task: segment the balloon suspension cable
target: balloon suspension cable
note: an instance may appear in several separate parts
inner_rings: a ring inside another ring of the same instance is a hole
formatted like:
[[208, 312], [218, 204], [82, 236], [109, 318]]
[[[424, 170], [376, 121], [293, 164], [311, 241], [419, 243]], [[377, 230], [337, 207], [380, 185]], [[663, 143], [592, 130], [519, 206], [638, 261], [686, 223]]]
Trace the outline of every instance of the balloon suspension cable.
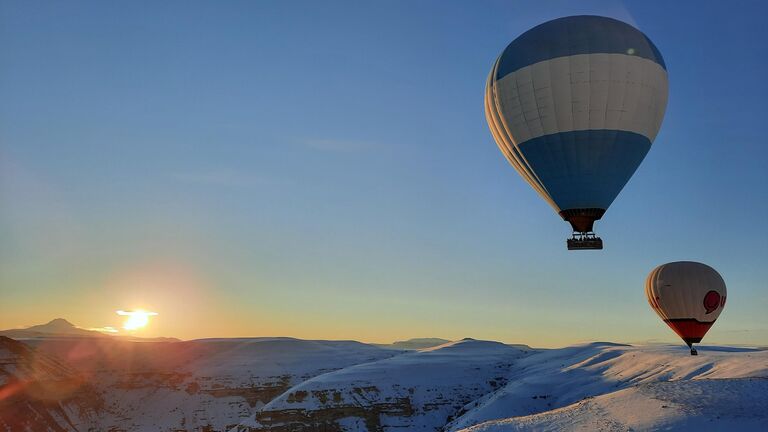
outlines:
[[601, 238], [591, 231], [585, 232], [574, 231], [571, 238], [567, 239], [567, 246], [568, 250], [599, 250], [603, 249], [603, 243]]
[[693, 356], [699, 355], [698, 354], [697, 350], [693, 347], [692, 343], [688, 343], [688, 345], [690, 349], [690, 354]]

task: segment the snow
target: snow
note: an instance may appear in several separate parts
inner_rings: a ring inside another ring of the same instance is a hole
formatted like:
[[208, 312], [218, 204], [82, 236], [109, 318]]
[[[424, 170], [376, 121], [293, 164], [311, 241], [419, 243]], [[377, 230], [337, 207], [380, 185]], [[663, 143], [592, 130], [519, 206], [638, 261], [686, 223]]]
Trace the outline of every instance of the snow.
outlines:
[[[751, 348], [725, 347], [700, 347], [700, 356], [690, 356], [684, 347], [660, 345], [633, 346], [610, 343], [592, 343], [551, 350], [528, 350], [495, 342], [464, 340], [375, 362], [357, 365], [313, 378], [294, 387], [259, 410], [233, 431], [295, 430], [308, 431], [334, 424], [329, 430], [353, 431], [376, 430], [481, 431], [522, 430], [642, 430], [657, 429], [684, 430], [695, 427], [711, 430], [761, 430], [768, 421], [767, 385], [768, 379], [768, 351]], [[488, 380], [494, 380], [498, 387], [488, 386]]]
[[763, 431], [768, 423], [768, 378], [743, 378], [739, 379], [709, 379], [647, 383], [581, 401], [566, 407], [538, 414], [488, 422], [461, 431], [465, 432], [559, 431], [564, 430], [594, 430], [609, 431], [650, 430]]
[[211, 354], [187, 365], [184, 369], [196, 376], [209, 376], [228, 377], [231, 383], [244, 383], [251, 382], [250, 376], [278, 378], [285, 375], [307, 378], [325, 372], [360, 363], [373, 361], [399, 354], [398, 351], [386, 350], [354, 341], [301, 340], [290, 338], [256, 338], [242, 339], [205, 339], [193, 341], [190, 343], [204, 344], [211, 348]]
[[451, 414], [466, 403], [483, 395], [502, 383], [516, 360], [530, 354], [530, 351], [495, 342], [466, 339], [378, 361], [361, 364], [318, 376], [299, 384], [265, 406], [256, 414], [240, 425], [236, 430], [265, 430], [282, 427], [294, 430], [313, 430], [328, 422], [336, 423], [341, 430], [358, 431], [361, 419], [354, 420], [350, 417], [362, 417], [366, 429], [373, 430], [392, 428], [403, 428], [409, 430], [433, 430], [444, 425]]
[[[86, 378], [98, 391], [100, 401], [97, 430], [156, 431], [209, 429], [213, 431], [222, 431], [234, 426], [290, 387], [314, 376], [363, 362], [375, 361], [397, 355], [403, 351], [379, 348], [353, 341], [317, 341], [281, 338], [208, 339], [184, 342], [132, 342], [111, 338], [57, 338], [48, 340], [30, 340], [23, 343], [8, 338], [6, 346], [0, 343], [0, 392], [9, 379], [59, 380], [77, 373]], [[85, 424], [77, 409], [62, 404], [63, 412], [52, 411], [48, 414], [62, 423]], [[57, 358], [66, 359], [59, 364]]]
[[291, 386], [320, 374], [362, 362], [374, 361], [400, 354], [396, 351], [383, 349], [353, 341], [317, 341], [288, 338], [239, 338], [235, 339], [205, 339], [186, 342], [192, 359], [178, 366], [171, 366], [148, 375], [144, 373], [133, 375], [119, 374], [114, 379], [104, 378], [106, 390], [105, 398], [117, 416], [107, 425], [141, 432], [164, 431], [187, 428], [198, 429], [207, 426], [219, 432], [235, 425]]
[[[447, 430], [456, 431], [485, 421], [537, 414], [573, 404], [586, 398], [603, 395], [634, 386], [668, 382], [689, 382], [693, 380], [716, 380], [752, 377], [768, 377], [768, 351], [746, 348], [716, 348], [700, 347], [698, 356], [690, 356], [685, 349], [675, 346], [632, 346], [602, 343], [595, 343], [561, 349], [544, 351], [519, 362], [506, 386], [466, 406], [464, 414], [448, 425]], [[768, 421], [768, 405], [762, 411], [763, 421]]]

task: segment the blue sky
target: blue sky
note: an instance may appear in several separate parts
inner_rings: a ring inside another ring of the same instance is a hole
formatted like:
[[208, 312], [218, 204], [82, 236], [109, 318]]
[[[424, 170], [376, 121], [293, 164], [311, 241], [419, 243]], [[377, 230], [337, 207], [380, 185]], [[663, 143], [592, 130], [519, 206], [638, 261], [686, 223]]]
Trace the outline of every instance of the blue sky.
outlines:
[[[598, 339], [615, 341], [676, 340], [644, 301], [643, 282], [650, 269], [666, 261], [697, 260], [717, 268], [729, 286], [728, 306], [705, 342], [768, 344], [768, 237], [763, 223], [768, 213], [768, 150], [762, 129], [767, 116], [768, 30], [763, 21], [768, 9], [762, 2], [466, 2], [83, 2], [7, 1], [0, 10], [0, 328], [28, 325], [63, 315], [85, 328], [115, 324], [114, 310], [142, 307], [160, 312], [148, 333], [182, 337], [270, 335], [377, 341], [423, 336], [486, 338], [548, 346]], [[599, 14], [624, 20], [644, 31], [662, 51], [669, 72], [670, 100], [662, 129], [646, 159], [596, 228], [607, 246], [603, 252], [567, 252], [564, 243], [570, 229], [503, 159], [487, 129], [482, 100], [486, 76], [497, 55], [516, 36], [547, 19], [576, 14]]]

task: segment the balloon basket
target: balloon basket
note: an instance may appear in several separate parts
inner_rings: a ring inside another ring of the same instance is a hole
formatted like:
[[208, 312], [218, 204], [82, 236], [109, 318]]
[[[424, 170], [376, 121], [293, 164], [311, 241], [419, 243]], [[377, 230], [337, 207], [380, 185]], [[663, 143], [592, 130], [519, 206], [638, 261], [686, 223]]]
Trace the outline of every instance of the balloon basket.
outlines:
[[593, 232], [574, 232], [571, 238], [567, 239], [567, 246], [568, 250], [603, 250], [603, 243], [601, 238], [596, 236]]

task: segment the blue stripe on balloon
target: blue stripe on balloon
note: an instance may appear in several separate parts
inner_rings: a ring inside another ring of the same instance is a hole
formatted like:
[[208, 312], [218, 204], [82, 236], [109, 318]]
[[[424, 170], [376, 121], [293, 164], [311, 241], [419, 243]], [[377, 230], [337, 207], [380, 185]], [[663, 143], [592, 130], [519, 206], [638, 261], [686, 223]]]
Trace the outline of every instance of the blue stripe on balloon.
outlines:
[[604, 53], [613, 53], [633, 55], [649, 59], [666, 69], [664, 60], [657, 48], [642, 32], [628, 24], [611, 18], [596, 16], [571, 16], [550, 21], [537, 26], [521, 35], [508, 45], [502, 54], [496, 76], [497, 80], [524, 67], [550, 59], [581, 54]]
[[587, 208], [596, 208], [607, 209], [639, 166], [650, 148], [651, 142], [647, 137], [633, 132], [613, 130], [583, 130], [551, 134], [532, 139], [519, 145], [519, 149], [554, 201], [561, 210]]

